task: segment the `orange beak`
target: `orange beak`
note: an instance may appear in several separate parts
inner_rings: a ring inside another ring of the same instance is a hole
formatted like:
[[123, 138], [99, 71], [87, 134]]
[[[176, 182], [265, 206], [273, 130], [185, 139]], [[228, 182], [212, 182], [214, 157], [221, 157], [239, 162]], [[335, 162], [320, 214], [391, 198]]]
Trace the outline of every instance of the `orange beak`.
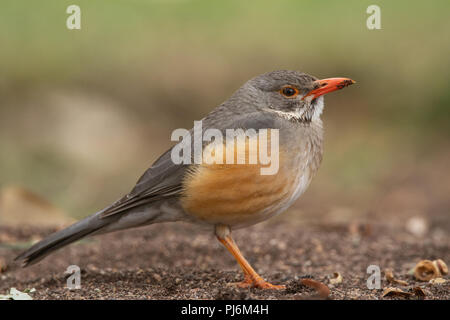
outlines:
[[301, 99], [303, 99], [311, 95], [313, 95], [313, 99], [315, 99], [320, 96], [343, 88], [352, 84], [357, 83], [353, 80], [348, 78], [328, 78], [326, 79], [318, 80], [314, 82], [314, 83], [318, 85], [317, 89], [312, 90]]

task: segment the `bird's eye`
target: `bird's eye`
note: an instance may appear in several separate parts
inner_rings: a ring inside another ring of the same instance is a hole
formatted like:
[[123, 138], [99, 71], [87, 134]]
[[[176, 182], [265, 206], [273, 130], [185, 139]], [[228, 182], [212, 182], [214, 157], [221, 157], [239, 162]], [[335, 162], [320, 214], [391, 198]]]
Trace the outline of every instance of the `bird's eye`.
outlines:
[[298, 89], [295, 88], [291, 86], [284, 86], [280, 91], [281, 94], [286, 97], [291, 98], [295, 98], [298, 94], [299, 93]]

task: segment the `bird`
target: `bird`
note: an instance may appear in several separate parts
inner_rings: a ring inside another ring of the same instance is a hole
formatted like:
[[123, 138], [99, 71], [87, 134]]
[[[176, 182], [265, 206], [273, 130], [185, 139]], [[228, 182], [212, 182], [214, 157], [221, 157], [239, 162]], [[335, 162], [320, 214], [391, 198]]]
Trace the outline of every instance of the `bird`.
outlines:
[[[299, 71], [277, 70], [259, 75], [247, 81], [225, 101], [200, 120], [202, 125], [201, 134], [211, 129], [226, 136], [227, 129], [236, 132], [234, 148], [214, 139], [200, 141], [204, 153], [186, 154], [189, 160], [199, 154], [202, 161], [184, 162], [174, 161], [175, 150], [181, 146], [181, 140], [164, 153], [144, 172], [130, 192], [103, 209], [66, 228], [51, 234], [16, 257], [24, 267], [34, 264], [56, 250], [85, 237], [158, 223], [181, 221], [193, 223], [213, 232], [215, 236], [233, 256], [243, 271], [244, 280], [236, 284], [241, 288], [282, 289], [286, 286], [269, 283], [257, 273], [243, 255], [232, 237], [232, 230], [248, 227], [277, 215], [289, 208], [306, 190], [322, 162], [323, 150], [323, 126], [321, 117], [324, 107], [324, 95], [355, 83], [353, 79], [340, 77], [320, 79]], [[271, 157], [279, 162], [273, 173], [262, 174], [262, 169], [267, 168], [267, 162], [260, 161], [264, 141], [263, 136], [254, 132], [270, 134], [266, 141], [277, 146]], [[233, 161], [226, 162], [217, 151], [217, 146], [224, 146], [224, 152], [234, 160], [243, 154], [245, 159], [259, 159], [252, 163]], [[192, 136], [185, 141], [195, 143], [194, 128], [187, 132]]]

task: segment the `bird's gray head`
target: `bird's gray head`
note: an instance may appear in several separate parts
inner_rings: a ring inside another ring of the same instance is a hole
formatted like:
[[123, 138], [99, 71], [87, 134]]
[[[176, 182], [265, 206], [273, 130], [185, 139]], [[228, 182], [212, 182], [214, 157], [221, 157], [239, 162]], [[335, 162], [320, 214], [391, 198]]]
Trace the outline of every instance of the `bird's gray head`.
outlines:
[[304, 122], [310, 122], [319, 118], [323, 110], [324, 105], [323, 94], [337, 90], [354, 83], [353, 80], [346, 78], [332, 78], [320, 80], [307, 74], [295, 71], [284, 70], [266, 73], [258, 76], [250, 80], [236, 93], [240, 99], [260, 109], [277, 114], [290, 120]]

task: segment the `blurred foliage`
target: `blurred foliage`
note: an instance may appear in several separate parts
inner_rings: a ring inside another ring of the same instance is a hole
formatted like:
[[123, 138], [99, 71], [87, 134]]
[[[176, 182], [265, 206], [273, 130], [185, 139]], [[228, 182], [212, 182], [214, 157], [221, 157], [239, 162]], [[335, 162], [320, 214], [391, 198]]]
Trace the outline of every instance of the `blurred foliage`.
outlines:
[[[260, 73], [278, 69], [296, 69], [319, 77], [348, 76], [358, 81], [356, 85], [329, 97], [324, 117], [327, 135], [324, 169], [316, 185], [334, 190], [376, 189], [376, 183], [388, 176], [404, 162], [421, 156], [424, 150], [437, 153], [450, 137], [449, 103], [450, 40], [449, 1], [292, 1], [121, 0], [37, 1], [1, 0], [0, 8], [0, 186], [19, 184], [33, 189], [78, 216], [100, 208], [130, 189], [140, 173], [170, 145], [169, 135], [176, 127], [191, 127], [193, 119], [198, 119], [224, 100], [246, 80]], [[371, 3], [381, 6], [382, 29], [370, 31], [366, 27], [366, 9]], [[81, 7], [82, 30], [66, 29], [66, 7], [74, 3]]]

